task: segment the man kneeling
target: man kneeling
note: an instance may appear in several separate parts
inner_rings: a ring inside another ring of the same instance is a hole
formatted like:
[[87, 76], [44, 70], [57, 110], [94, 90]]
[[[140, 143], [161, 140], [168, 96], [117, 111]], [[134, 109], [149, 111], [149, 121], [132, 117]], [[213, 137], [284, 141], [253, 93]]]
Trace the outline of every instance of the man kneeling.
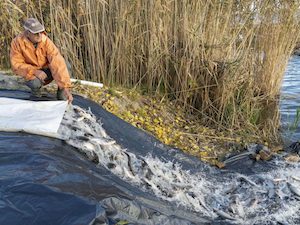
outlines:
[[58, 86], [57, 95], [57, 100], [67, 100], [70, 104], [73, 99], [70, 89], [71, 85], [70, 78], [65, 61], [58, 49], [50, 39], [46, 35], [44, 26], [35, 18], [29, 18], [24, 23], [24, 27], [25, 31], [12, 40], [11, 47], [10, 58], [13, 72], [25, 78], [27, 86], [31, 88], [33, 94], [38, 95], [42, 86], [48, 84], [54, 80]]

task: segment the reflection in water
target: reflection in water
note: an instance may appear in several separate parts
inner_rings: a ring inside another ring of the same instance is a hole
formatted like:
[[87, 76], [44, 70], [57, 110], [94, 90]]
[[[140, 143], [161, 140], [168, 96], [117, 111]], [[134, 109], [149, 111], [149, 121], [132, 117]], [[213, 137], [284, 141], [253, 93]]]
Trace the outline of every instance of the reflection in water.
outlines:
[[296, 141], [300, 140], [300, 128], [298, 125], [298, 119], [300, 119], [300, 60], [300, 56], [293, 56], [290, 60], [288, 64], [283, 82], [281, 93], [280, 107], [281, 119], [281, 126], [283, 134], [284, 140], [287, 144]]

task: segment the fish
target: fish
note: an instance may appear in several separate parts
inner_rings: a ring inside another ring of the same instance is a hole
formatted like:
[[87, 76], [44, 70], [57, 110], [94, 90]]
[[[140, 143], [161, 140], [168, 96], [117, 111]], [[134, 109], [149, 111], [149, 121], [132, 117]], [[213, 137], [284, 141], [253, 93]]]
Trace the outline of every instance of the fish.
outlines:
[[143, 172], [143, 175], [146, 177], [144, 178], [150, 179], [152, 178], [154, 174], [150, 168], [147, 162], [143, 159], [141, 159], [142, 161], [141, 168]]
[[78, 136], [76, 137], [78, 140], [85, 141], [89, 141], [90, 139], [88, 137], [84, 136]]
[[126, 152], [124, 150], [123, 154], [127, 156], [127, 162], [128, 168], [131, 173], [133, 176], [134, 177], [137, 175], [135, 174], [131, 164], [132, 164], [130, 155]]
[[172, 198], [173, 196], [173, 194], [168, 192], [168, 190], [165, 190], [161, 185], [157, 185], [158, 190], [160, 190], [161, 194], [166, 197], [168, 198]]
[[266, 188], [268, 193], [268, 197], [271, 198], [275, 195], [275, 186], [273, 180], [267, 179], [265, 179]]
[[85, 119], [85, 118], [86, 117], [82, 116], [76, 119], [78, 120], [75, 121], [79, 122]]
[[248, 177], [241, 175], [240, 174], [238, 178], [241, 180], [243, 180], [256, 187], [259, 187], [255, 182], [251, 181]]
[[94, 145], [88, 142], [85, 142], [83, 145], [83, 147], [87, 149], [87, 150], [94, 151], [96, 150]]
[[235, 209], [237, 214], [242, 218], [246, 217], [245, 216], [245, 212], [244, 209], [242, 205], [238, 199], [236, 200]]
[[189, 184], [179, 183], [175, 182], [171, 182], [171, 186], [172, 185], [178, 188], [185, 189], [190, 189], [193, 187]]
[[296, 196], [295, 197], [296, 199], [300, 201], [300, 197]]
[[257, 206], [259, 201], [257, 196], [255, 196], [249, 203], [248, 208], [256, 208]]
[[93, 120], [93, 119], [92, 115], [89, 114], [85, 112], [81, 112], [78, 114], [82, 117], [84, 117], [84, 119]]
[[177, 198], [178, 199], [185, 202], [190, 204], [191, 203], [186, 193], [180, 190], [181, 191], [177, 191], [175, 194], [175, 195]]
[[238, 188], [238, 184], [234, 183], [236, 184], [230, 184], [229, 188], [225, 189], [224, 193], [227, 195], [227, 194], [231, 194], [235, 192]]
[[160, 191], [157, 187], [157, 186], [152, 183], [151, 181], [146, 178], [141, 178], [141, 180], [145, 185], [146, 187], [151, 188], [152, 188], [153, 192], [156, 193], [160, 193]]
[[275, 178], [274, 177], [273, 182], [277, 182], [286, 181], [286, 179], [282, 178]]
[[300, 197], [300, 190], [295, 186], [289, 182], [287, 182], [287, 184], [292, 193], [293, 193], [297, 196]]
[[86, 119], [92, 120], [93, 118], [93, 116], [88, 112], [87, 112], [79, 107], [75, 106], [73, 106], [73, 108], [74, 112], [78, 114], [82, 117]]
[[[95, 146], [88, 142], [85, 142], [82, 147], [83, 147], [83, 149], [76, 147], [80, 152], [86, 155], [89, 160], [96, 163], [97, 165], [100, 161], [99, 162], [99, 158], [95, 151], [96, 150]], [[72, 144], [71, 144], [71, 145], [75, 146]]]
[[112, 139], [106, 139], [98, 137], [94, 137], [89, 140], [93, 142], [94, 142], [100, 145], [106, 146], [108, 145], [112, 145], [116, 143], [116, 141]]
[[106, 165], [108, 169], [114, 169], [116, 166], [116, 164], [110, 162]]
[[244, 218], [245, 216], [244, 208], [243, 207], [239, 199], [238, 195], [233, 195], [233, 200], [229, 206], [230, 211], [234, 214], [237, 214], [239, 217]]
[[235, 156], [229, 158], [222, 162], [225, 164], [233, 162], [244, 158], [248, 156], [254, 154], [251, 152], [244, 152], [246, 153], [239, 154]]
[[207, 205], [206, 205], [204, 197], [200, 196], [197, 197], [199, 198], [197, 198], [199, 202], [199, 204], [209, 212], [211, 211]]
[[217, 215], [225, 219], [234, 220], [235, 220], [237, 219], [233, 217], [229, 214], [221, 210], [215, 208], [213, 209]]
[[291, 176], [291, 178], [297, 181], [300, 181], [300, 178], [295, 176]]

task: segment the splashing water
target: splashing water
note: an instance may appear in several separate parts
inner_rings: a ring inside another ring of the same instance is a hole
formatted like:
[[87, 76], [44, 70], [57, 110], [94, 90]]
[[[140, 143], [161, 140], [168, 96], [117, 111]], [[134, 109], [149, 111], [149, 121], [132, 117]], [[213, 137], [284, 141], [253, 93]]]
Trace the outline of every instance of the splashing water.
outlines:
[[65, 115], [59, 130], [61, 138], [87, 156], [89, 160], [93, 161], [100, 164], [108, 169], [112, 172], [128, 182], [154, 194], [160, 198], [176, 204], [185, 207], [189, 210], [196, 211], [198, 215], [221, 220], [233, 224], [300, 224], [300, 216], [298, 212], [300, 208], [300, 176], [297, 177], [300, 171], [299, 164], [289, 164], [285, 162], [279, 157], [275, 160], [278, 169], [263, 173], [247, 176], [237, 173], [222, 173], [206, 174], [200, 171], [193, 174], [189, 171], [182, 169], [179, 163], [167, 161], [161, 158], [155, 157], [150, 154], [144, 157], [136, 155], [123, 148], [114, 140], [107, 135], [101, 124], [92, 113], [77, 106], [70, 106]]

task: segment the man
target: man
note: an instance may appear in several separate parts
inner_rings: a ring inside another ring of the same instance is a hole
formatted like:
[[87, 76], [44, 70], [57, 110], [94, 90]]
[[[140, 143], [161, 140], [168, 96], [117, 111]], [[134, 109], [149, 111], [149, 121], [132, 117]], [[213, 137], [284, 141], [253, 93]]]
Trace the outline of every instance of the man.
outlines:
[[71, 85], [70, 78], [65, 61], [58, 49], [50, 39], [46, 36], [44, 27], [36, 18], [29, 18], [24, 23], [24, 27], [25, 31], [19, 35], [12, 41], [11, 46], [10, 58], [13, 71], [18, 75], [22, 76], [26, 81], [26, 85], [31, 88], [33, 95], [39, 95], [41, 86], [48, 84], [54, 80], [58, 86], [57, 95], [57, 100], [67, 100], [70, 104], [73, 99], [70, 89]]

